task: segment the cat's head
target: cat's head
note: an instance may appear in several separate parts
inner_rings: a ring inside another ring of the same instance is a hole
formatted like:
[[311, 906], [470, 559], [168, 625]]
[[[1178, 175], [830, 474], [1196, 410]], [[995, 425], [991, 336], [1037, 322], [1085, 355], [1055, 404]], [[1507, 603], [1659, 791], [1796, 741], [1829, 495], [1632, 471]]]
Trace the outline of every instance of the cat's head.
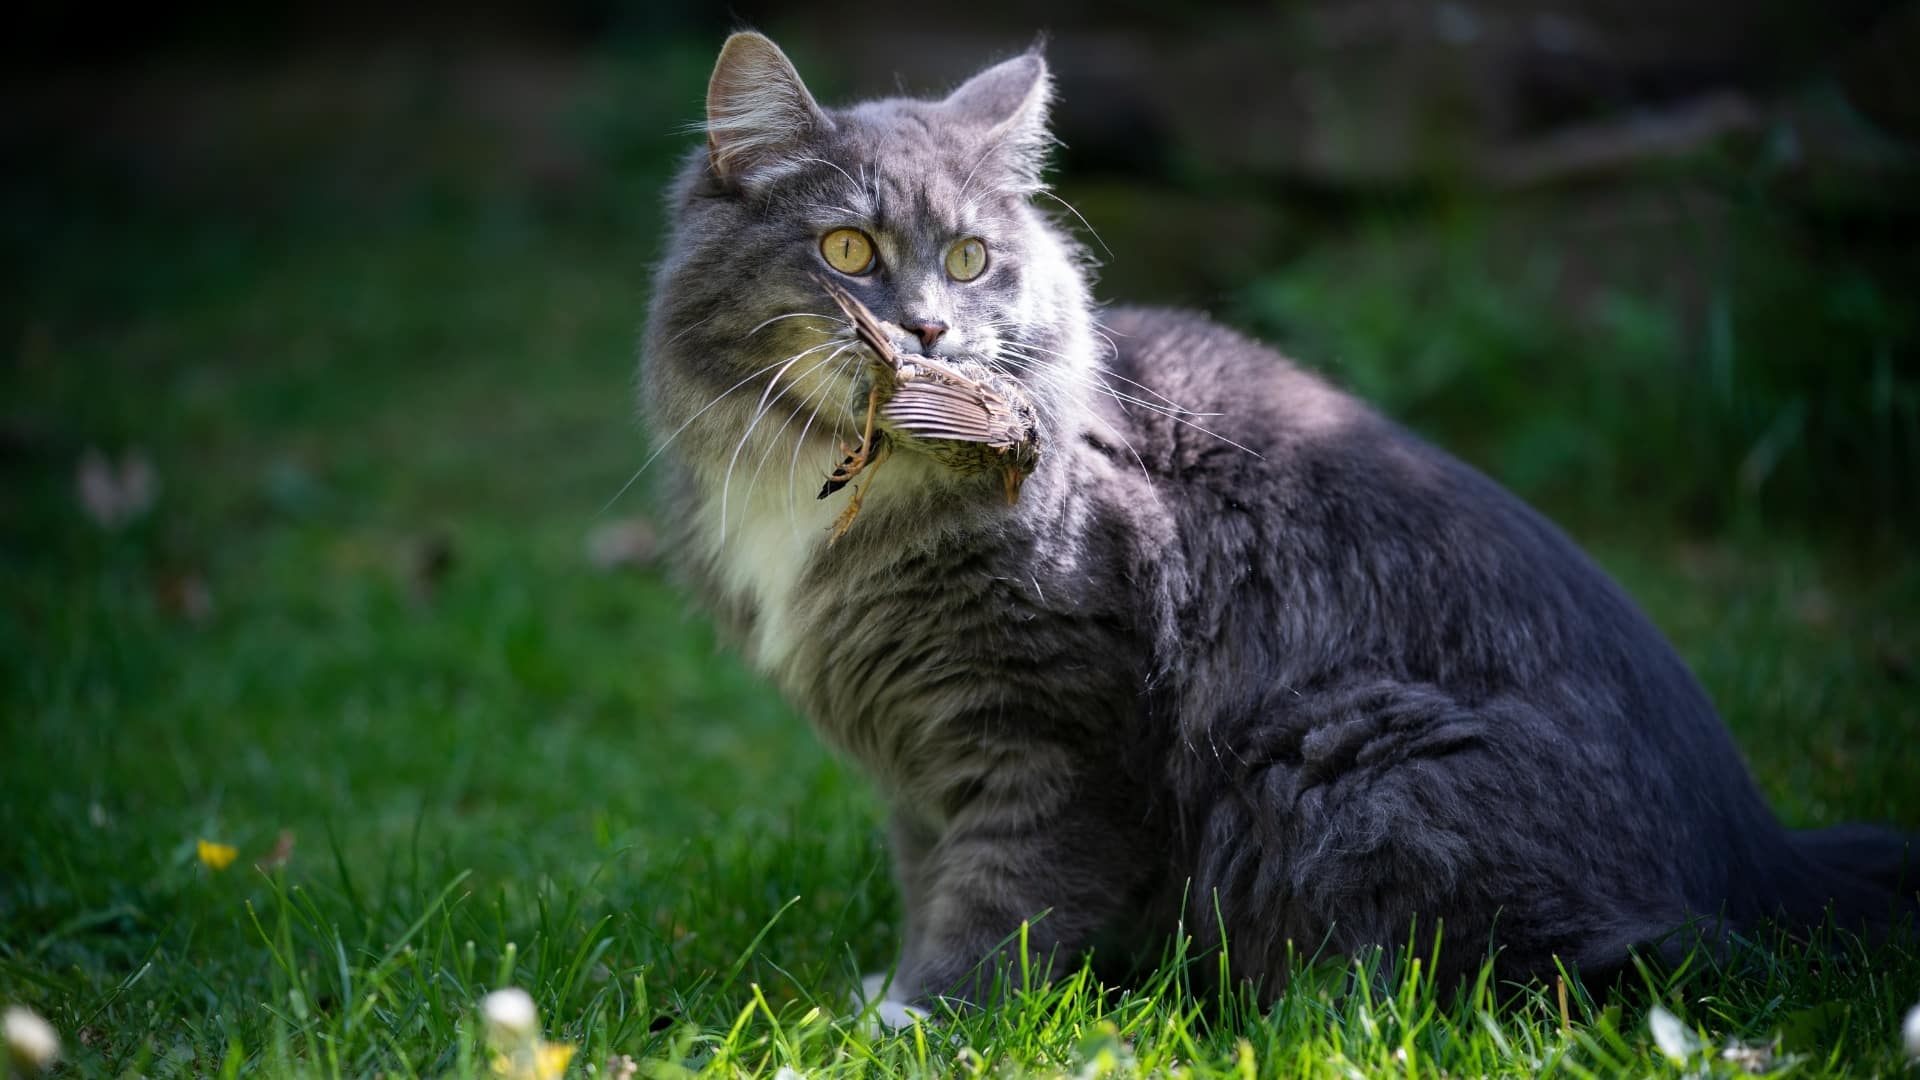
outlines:
[[725, 42], [709, 84], [704, 148], [689, 159], [669, 197], [670, 229], [650, 312], [645, 377], [649, 411], [662, 436], [674, 431], [687, 457], [739, 451], [746, 435], [825, 439], [837, 423], [842, 439], [864, 355], [820, 283], [823, 278], [845, 287], [885, 323], [903, 351], [985, 360], [1024, 381], [1044, 418], [1063, 415], [1092, 363], [1091, 320], [1082, 251], [1033, 203], [1046, 162], [1051, 79], [1042, 56], [1029, 52], [986, 69], [941, 99], [880, 99], [837, 109], [821, 107], [781, 49], [760, 34], [738, 33]]

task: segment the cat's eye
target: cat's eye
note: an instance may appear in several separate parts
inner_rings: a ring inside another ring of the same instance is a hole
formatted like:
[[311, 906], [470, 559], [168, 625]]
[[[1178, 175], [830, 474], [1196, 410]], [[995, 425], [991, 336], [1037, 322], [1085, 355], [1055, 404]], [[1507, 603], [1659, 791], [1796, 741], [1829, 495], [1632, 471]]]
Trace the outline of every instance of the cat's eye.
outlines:
[[836, 270], [849, 275], [861, 275], [871, 269], [874, 263], [874, 250], [871, 240], [860, 230], [849, 228], [839, 228], [828, 233], [822, 238], [820, 249], [824, 260]]
[[984, 242], [976, 237], [959, 241], [949, 249], [945, 262], [947, 273], [957, 281], [970, 281], [978, 277], [985, 269], [987, 262], [987, 251]]

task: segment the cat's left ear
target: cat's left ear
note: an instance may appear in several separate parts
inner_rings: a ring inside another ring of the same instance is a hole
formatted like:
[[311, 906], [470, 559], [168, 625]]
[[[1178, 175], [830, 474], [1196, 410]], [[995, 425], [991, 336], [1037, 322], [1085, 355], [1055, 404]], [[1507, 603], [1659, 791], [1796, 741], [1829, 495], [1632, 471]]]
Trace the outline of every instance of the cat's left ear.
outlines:
[[1026, 195], [1041, 188], [1048, 150], [1054, 140], [1047, 128], [1048, 112], [1052, 97], [1052, 81], [1047, 65], [1036, 50], [1003, 62], [974, 76], [946, 98], [942, 106], [964, 118], [970, 128], [983, 133], [982, 152], [997, 155], [1017, 190]]

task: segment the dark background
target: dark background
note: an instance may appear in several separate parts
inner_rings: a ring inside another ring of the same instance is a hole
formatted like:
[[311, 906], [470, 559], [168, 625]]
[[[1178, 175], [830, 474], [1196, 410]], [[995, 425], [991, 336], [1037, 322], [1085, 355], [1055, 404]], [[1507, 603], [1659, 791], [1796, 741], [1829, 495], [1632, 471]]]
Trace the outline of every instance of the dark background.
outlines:
[[[168, 13], [40, 4], [14, 19], [0, 128], [9, 334], [38, 341], [53, 323], [93, 325], [169, 269], [121, 248], [138, 232], [164, 247], [224, 245], [233, 260], [298, 249], [312, 235], [377, 234], [425, 218], [588, 237], [645, 261], [657, 223], [655, 191], [700, 115], [705, 70], [728, 29], [755, 25], [783, 42], [824, 101], [895, 91], [936, 92], [1043, 34], [1059, 83], [1059, 190], [1095, 227], [1105, 299], [1196, 304], [1267, 336], [1551, 506], [1597, 514], [1629, 504], [1698, 531], [1735, 522], [1886, 538], [1907, 532], [1920, 476], [1913, 297], [1920, 235], [1920, 105], [1911, 58], [1920, 46], [1920, 5], [1861, 0], [1822, 4], [1370, 1], [1207, 6], [1070, 3], [660, 7], [602, 4], [421, 8], [219, 5]], [[44, 428], [14, 405], [12, 428]]]

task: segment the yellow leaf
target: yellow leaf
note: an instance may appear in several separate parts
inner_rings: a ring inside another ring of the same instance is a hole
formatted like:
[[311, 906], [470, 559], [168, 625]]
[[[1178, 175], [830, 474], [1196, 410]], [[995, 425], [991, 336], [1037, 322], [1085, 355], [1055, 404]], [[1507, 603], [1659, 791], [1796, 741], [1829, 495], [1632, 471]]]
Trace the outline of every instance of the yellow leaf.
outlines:
[[223, 871], [236, 860], [238, 852], [234, 846], [213, 842], [203, 838], [199, 840], [197, 845], [198, 859], [212, 871]]

